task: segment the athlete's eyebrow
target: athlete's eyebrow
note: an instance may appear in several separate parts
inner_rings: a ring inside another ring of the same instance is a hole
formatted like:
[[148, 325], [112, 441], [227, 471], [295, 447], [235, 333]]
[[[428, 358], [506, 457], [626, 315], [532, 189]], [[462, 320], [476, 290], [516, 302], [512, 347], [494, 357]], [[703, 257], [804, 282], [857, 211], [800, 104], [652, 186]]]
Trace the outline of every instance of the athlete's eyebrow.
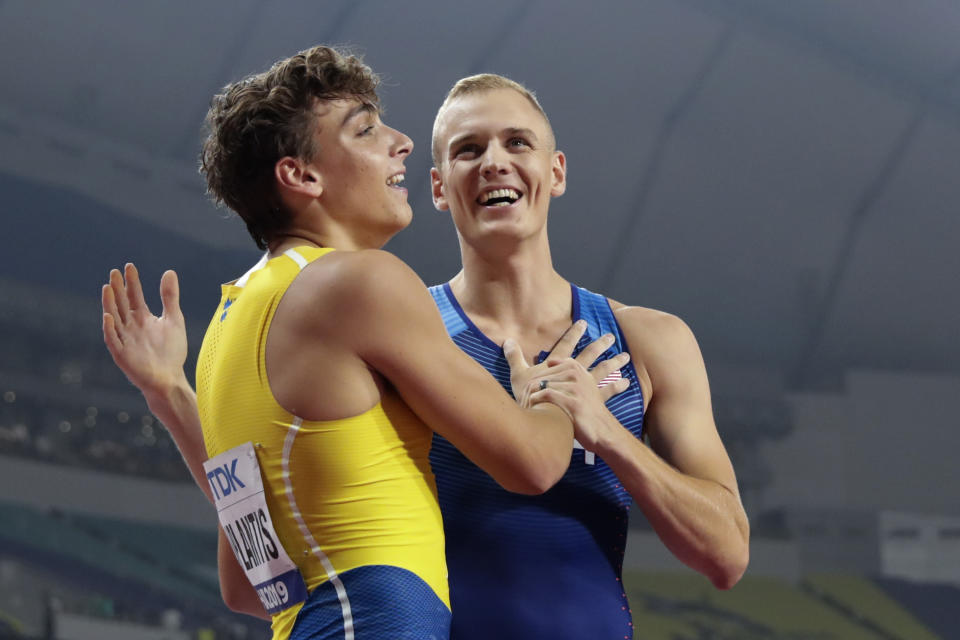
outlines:
[[457, 136], [451, 139], [448, 144], [448, 150], [452, 150], [458, 147], [462, 144], [476, 137], [477, 133], [469, 132]]
[[[518, 136], [523, 136], [528, 138], [534, 142], [539, 142], [539, 139], [533, 130], [523, 127], [508, 127], [501, 130], [500, 135], [503, 137], [510, 138]], [[479, 136], [479, 134], [472, 132], [467, 132], [451, 139], [447, 146], [449, 151], [454, 150], [462, 144], [471, 140]]]
[[534, 131], [528, 128], [518, 127], [511, 127], [503, 130], [502, 133], [505, 137], [523, 136], [529, 138], [534, 142], [538, 142], [538, 138]]
[[353, 107], [346, 115], [341, 123], [341, 127], [345, 126], [354, 118], [362, 114], [379, 114], [379, 109], [374, 104], [367, 102], [362, 102]]

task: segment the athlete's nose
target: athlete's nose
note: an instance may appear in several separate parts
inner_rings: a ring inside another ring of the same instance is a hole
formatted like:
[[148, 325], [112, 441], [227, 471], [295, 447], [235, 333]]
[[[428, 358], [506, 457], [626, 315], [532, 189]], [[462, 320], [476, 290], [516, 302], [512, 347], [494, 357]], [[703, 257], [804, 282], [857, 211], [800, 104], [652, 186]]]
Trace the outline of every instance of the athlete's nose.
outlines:
[[506, 150], [498, 143], [493, 142], [488, 144], [482, 155], [480, 170], [483, 176], [487, 176], [501, 174], [509, 172], [510, 166]]
[[409, 155], [412, 151], [414, 144], [411, 138], [404, 133], [394, 129], [394, 132], [396, 136], [396, 140], [393, 147], [392, 155]]

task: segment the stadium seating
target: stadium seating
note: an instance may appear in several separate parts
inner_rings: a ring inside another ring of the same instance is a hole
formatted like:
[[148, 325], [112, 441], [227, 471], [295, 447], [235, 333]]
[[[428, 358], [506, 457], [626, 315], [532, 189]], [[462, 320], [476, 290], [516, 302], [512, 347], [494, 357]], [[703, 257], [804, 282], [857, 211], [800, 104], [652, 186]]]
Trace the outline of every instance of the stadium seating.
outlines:
[[[746, 575], [733, 590], [718, 591], [704, 578], [692, 573], [631, 571], [625, 574], [624, 580], [632, 608], [636, 638], [646, 640], [749, 640], [817, 638], [823, 640], [949, 640], [928, 630], [908, 611], [891, 599], [885, 597], [865, 579], [848, 577], [817, 577], [816, 584], [835, 599], [833, 603], [801, 585], [793, 585], [784, 580]], [[836, 602], [848, 603], [848, 608], [838, 607]]]

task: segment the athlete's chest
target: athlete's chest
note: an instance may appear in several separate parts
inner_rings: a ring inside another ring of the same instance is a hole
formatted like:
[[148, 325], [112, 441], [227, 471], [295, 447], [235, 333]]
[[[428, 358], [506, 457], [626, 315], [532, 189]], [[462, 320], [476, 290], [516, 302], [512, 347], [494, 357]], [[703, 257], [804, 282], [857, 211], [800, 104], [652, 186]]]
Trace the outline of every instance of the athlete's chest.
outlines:
[[[610, 399], [607, 403], [608, 408], [623, 426], [639, 438], [642, 436], [644, 405], [642, 389], [635, 369], [629, 365], [619, 370], [614, 371], [598, 384], [602, 386], [621, 378], [627, 378], [630, 384], [627, 390]], [[488, 370], [507, 392], [512, 395], [509, 365], [501, 349], [493, 345], [477, 332], [468, 330], [452, 337], [454, 342], [469, 355]], [[597, 459], [594, 453], [586, 450], [575, 440], [572, 465], [581, 462], [588, 467], [596, 465]], [[621, 352], [622, 348], [618, 341], [599, 356], [592, 366]], [[597, 337], [587, 334], [580, 338], [572, 353], [574, 358]], [[533, 356], [532, 363], [538, 364], [544, 361], [550, 354], [546, 351], [541, 350]]]

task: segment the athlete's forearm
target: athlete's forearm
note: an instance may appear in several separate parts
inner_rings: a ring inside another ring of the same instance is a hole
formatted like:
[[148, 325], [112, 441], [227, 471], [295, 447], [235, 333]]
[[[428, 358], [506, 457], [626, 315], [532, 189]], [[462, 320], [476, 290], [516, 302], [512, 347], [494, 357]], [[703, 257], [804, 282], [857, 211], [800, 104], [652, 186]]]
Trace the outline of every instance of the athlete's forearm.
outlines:
[[218, 567], [221, 592], [222, 599], [229, 609], [236, 612], [249, 615], [266, 620], [271, 620], [271, 616], [267, 614], [255, 590], [237, 561], [230, 547], [222, 528], [218, 528]]
[[746, 569], [749, 557], [749, 523], [738, 497], [718, 482], [697, 478], [680, 472], [621, 427], [622, 436], [595, 451], [611, 468], [638, 505], [662, 541], [679, 560], [708, 577], [718, 589], [728, 589], [738, 581]]
[[563, 410], [556, 405], [545, 402], [531, 408], [522, 410], [529, 425], [519, 430], [515, 428], [509, 430], [508, 435], [524, 435], [506, 448], [502, 455], [513, 459], [513, 469], [512, 488], [505, 484], [503, 478], [497, 478], [498, 482], [508, 490], [533, 495], [543, 494], [561, 479], [569, 466], [573, 435], [573, 431], [570, 419]]
[[[167, 428], [179, 450], [195, 481], [210, 502], [215, 502], [203, 466], [207, 458], [200, 422], [196, 396], [188, 381], [184, 377], [167, 388], [142, 390], [151, 411]], [[218, 565], [222, 598], [227, 606], [234, 611], [267, 620], [271, 619], [264, 609], [260, 600], [232, 552], [222, 528], [218, 526]]]
[[197, 403], [196, 394], [184, 376], [183, 379], [166, 388], [142, 390], [151, 411], [169, 431], [196, 483], [204, 493], [209, 501], [213, 502], [213, 497], [202, 465], [208, 458], [204, 444]]

